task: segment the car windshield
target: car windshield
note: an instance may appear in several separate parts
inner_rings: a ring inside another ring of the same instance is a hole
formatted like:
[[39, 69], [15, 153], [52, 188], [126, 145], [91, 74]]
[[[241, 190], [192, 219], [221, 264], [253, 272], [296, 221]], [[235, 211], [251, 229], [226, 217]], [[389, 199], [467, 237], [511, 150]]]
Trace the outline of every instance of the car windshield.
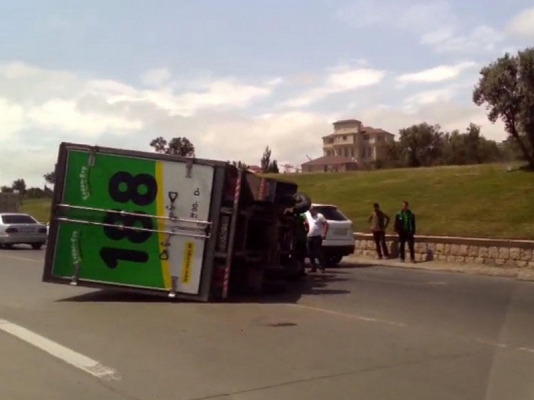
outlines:
[[5, 224], [37, 224], [37, 221], [32, 218], [31, 216], [22, 214], [11, 214], [9, 215], [2, 215], [2, 222]]
[[315, 206], [313, 207], [327, 219], [325, 220], [336, 221], [346, 221], [347, 219], [343, 214], [339, 212], [337, 208], [333, 206]]

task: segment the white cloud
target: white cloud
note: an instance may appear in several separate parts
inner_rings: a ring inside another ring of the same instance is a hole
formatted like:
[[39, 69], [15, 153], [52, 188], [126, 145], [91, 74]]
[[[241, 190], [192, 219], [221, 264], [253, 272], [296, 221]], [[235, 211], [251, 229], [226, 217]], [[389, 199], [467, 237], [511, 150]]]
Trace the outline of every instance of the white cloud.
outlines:
[[224, 107], [243, 108], [249, 105], [253, 100], [268, 96], [272, 93], [271, 83], [268, 87], [264, 87], [240, 84], [231, 80], [222, 80], [211, 83], [203, 88], [205, 90], [180, 95], [176, 97], [177, 108], [176, 113], [191, 115], [197, 109], [215, 107]]
[[375, 85], [381, 82], [385, 76], [387, 72], [366, 68], [350, 69], [347, 67], [341, 67], [327, 77], [323, 84], [315, 88], [308, 91], [297, 97], [287, 100], [283, 105], [296, 108], [306, 106], [319, 101], [332, 94], [352, 91], [364, 87]]
[[397, 133], [399, 129], [405, 127], [415, 124], [425, 122], [432, 124], [439, 124], [445, 130], [449, 131], [457, 129], [461, 131], [465, 129], [471, 122], [480, 125], [482, 133], [485, 137], [495, 140], [503, 140], [506, 136], [503, 124], [500, 122], [493, 124], [488, 121], [483, 108], [478, 107], [474, 104], [464, 105], [455, 102], [451, 100], [448, 101], [444, 99], [443, 101], [433, 102], [421, 106], [408, 109], [404, 107], [377, 107], [361, 110], [359, 116], [362, 121], [369, 125], [385, 129], [393, 133]]
[[144, 85], [152, 87], [158, 87], [167, 82], [171, 78], [171, 74], [167, 68], [155, 68], [157, 69], [152, 69], [146, 72], [141, 76], [141, 80]]
[[15, 104], [10, 103], [8, 100], [0, 98], [0, 141], [9, 140], [10, 137], [22, 128], [24, 127], [24, 112], [23, 108]]
[[375, 25], [387, 25], [393, 28], [401, 29], [405, 29], [417, 34], [423, 34], [455, 24], [457, 20], [447, 1], [435, 0], [414, 2], [407, 0], [401, 0], [393, 2], [385, 0], [360, 0], [352, 3], [350, 6], [342, 8], [338, 12], [338, 17], [354, 27], [367, 27]]
[[53, 29], [58, 30], [64, 30], [72, 27], [72, 23], [63, 17], [58, 15], [56, 15], [51, 17], [48, 20], [48, 26]]
[[143, 126], [141, 121], [128, 119], [120, 116], [106, 115], [93, 112], [79, 112], [76, 101], [68, 101], [56, 99], [52, 99], [38, 107], [32, 108], [26, 113], [26, 117], [34, 126], [38, 126], [47, 129], [57, 129], [66, 132], [82, 132], [87, 136], [92, 136], [99, 135], [105, 132], [112, 131], [118, 134], [125, 134], [140, 130]]
[[440, 53], [454, 52], [455, 53], [468, 53], [472, 54], [476, 52], [487, 51], [493, 51], [504, 40], [504, 36], [493, 28], [483, 25], [475, 27], [468, 35], [461, 35], [455, 36], [451, 35], [433, 43], [436, 51]]
[[522, 36], [528, 39], [534, 39], [534, 7], [523, 11], [514, 17], [509, 23], [507, 27], [507, 31], [513, 35]]
[[401, 0], [394, 2], [383, 0], [361, 0], [348, 7], [339, 10], [338, 16], [347, 23], [358, 28], [363, 28], [375, 25], [380, 25], [388, 28], [401, 29], [418, 37], [420, 44], [429, 46], [439, 53], [477, 53], [493, 50], [503, 39], [503, 35], [492, 28], [484, 25], [474, 27], [465, 31], [465, 18], [460, 18], [453, 10], [450, 2], [443, 0], [415, 1]]
[[[107, 79], [88, 79], [70, 72], [48, 70], [21, 63], [0, 64], [0, 158], [4, 160], [0, 172], [0, 185], [23, 176], [30, 185], [42, 185], [42, 174], [53, 167], [59, 142], [68, 141], [149, 151], [148, 144], [154, 136], [187, 136], [195, 145], [200, 157], [227, 160], [241, 160], [250, 164], [257, 164], [265, 147], [270, 146], [276, 159], [298, 164], [306, 161], [306, 155], [313, 157], [321, 155], [321, 137], [331, 131], [331, 123], [337, 118], [358, 118], [366, 124], [384, 128], [396, 133], [399, 128], [421, 121], [440, 123], [445, 127], [462, 129], [471, 122], [489, 125], [482, 110], [472, 105], [465, 106], [453, 102], [458, 95], [468, 99], [470, 95], [458, 80], [459, 71], [470, 66], [466, 63], [410, 74], [404, 77], [413, 92], [403, 99], [394, 87], [395, 83], [382, 80], [386, 72], [360, 67], [354, 69], [343, 67], [328, 71], [321, 83], [301, 96], [300, 105], [308, 105], [333, 93], [343, 93], [353, 101], [353, 90], [375, 85], [363, 103], [338, 109], [336, 114], [297, 110], [277, 109], [276, 104], [283, 101], [283, 89], [294, 88], [289, 77], [266, 79], [258, 84], [246, 84], [234, 78], [204, 78], [195, 83], [189, 82], [186, 90], [176, 90], [185, 86], [171, 78], [164, 88], [148, 90], [144, 87]], [[271, 109], [255, 115], [249, 107], [254, 101], [269, 97], [276, 88], [279, 97], [271, 100]], [[425, 91], [422, 86], [427, 82], [445, 82], [448, 86]], [[491, 128], [483, 127], [483, 132], [498, 135], [498, 125]], [[298, 107], [297, 99], [289, 99]]]
[[410, 96], [404, 100], [404, 102], [407, 111], [417, 110], [422, 106], [424, 106], [444, 101], [448, 101], [452, 99], [456, 92], [454, 87], [450, 87], [420, 92]]
[[470, 62], [464, 62], [454, 65], [443, 65], [420, 71], [401, 75], [397, 79], [401, 84], [411, 83], [434, 83], [441, 82], [458, 78], [459, 75], [466, 70], [478, 66], [475, 62], [468, 61]]
[[281, 78], [279, 77], [268, 80], [265, 84], [266, 86], [270, 86], [274, 87], [279, 85], [283, 83], [285, 81]]

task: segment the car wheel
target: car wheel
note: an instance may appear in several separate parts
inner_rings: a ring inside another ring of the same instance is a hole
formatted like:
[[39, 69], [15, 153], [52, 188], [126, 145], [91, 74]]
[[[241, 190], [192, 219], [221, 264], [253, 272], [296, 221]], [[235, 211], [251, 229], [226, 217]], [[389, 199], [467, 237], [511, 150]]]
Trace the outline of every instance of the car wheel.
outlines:
[[40, 250], [44, 244], [45, 243], [32, 243], [31, 245], [32, 249], [36, 250]]

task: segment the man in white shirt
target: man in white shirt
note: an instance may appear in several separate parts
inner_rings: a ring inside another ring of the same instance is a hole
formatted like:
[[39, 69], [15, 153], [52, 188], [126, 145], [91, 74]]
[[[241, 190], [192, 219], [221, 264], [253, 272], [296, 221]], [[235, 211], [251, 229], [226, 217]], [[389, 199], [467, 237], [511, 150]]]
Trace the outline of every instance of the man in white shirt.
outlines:
[[319, 262], [319, 269], [324, 273], [325, 265], [322, 249], [322, 243], [328, 232], [328, 223], [325, 217], [314, 208], [312, 207], [306, 214], [308, 230], [307, 236], [308, 254], [312, 268], [310, 272], [316, 272], [317, 268], [317, 259]]

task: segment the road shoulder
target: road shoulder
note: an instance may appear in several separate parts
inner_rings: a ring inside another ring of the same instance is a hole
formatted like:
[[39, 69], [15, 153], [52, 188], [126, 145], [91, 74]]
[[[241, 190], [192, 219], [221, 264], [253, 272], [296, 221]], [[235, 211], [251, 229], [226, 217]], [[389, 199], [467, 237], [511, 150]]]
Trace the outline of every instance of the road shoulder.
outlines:
[[387, 266], [401, 268], [425, 270], [454, 272], [479, 275], [505, 277], [525, 281], [534, 281], [534, 270], [529, 269], [484, 265], [461, 263], [447, 263], [435, 261], [418, 261], [417, 263], [405, 262], [395, 259], [382, 260], [374, 258], [362, 256], [356, 256], [352, 255], [345, 258], [344, 263], [368, 265]]

